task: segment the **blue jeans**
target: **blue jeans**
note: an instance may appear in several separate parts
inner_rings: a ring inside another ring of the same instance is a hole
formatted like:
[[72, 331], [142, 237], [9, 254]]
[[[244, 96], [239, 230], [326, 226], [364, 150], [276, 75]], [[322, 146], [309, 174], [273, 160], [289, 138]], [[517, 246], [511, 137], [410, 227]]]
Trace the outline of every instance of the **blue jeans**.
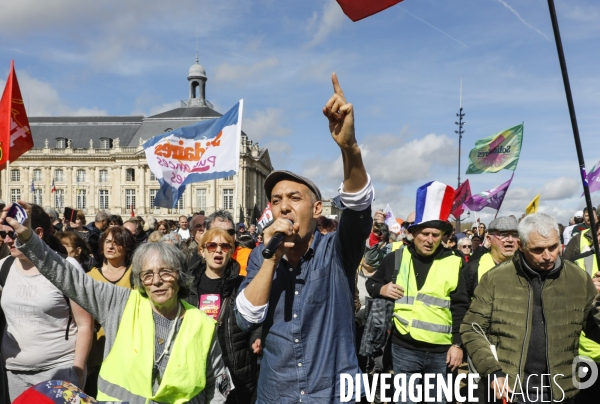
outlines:
[[[393, 369], [395, 375], [406, 374], [406, 383], [407, 385], [412, 374], [441, 374], [445, 375], [449, 373], [446, 361], [447, 352], [434, 353], [411, 350], [392, 343], [392, 353]], [[402, 403], [415, 404], [416, 402], [410, 400], [408, 389], [406, 387], [406, 401], [402, 401], [402, 395], [399, 395], [397, 403]], [[429, 397], [437, 397], [437, 388], [429, 389]], [[440, 404], [446, 404], [447, 402], [442, 394], [442, 401], [437, 402]], [[416, 388], [413, 388], [414, 394], [417, 397]], [[421, 396], [424, 400], [425, 394], [423, 390]], [[422, 383], [422, 377], [420, 380]]]

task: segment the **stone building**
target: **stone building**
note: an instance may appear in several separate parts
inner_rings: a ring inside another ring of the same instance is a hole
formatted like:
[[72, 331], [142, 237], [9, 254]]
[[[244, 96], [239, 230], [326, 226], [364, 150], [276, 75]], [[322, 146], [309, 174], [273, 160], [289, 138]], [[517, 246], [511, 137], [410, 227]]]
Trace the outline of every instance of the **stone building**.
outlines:
[[8, 202], [22, 199], [62, 211], [66, 207], [83, 210], [89, 220], [100, 210], [128, 217], [132, 211], [137, 215], [151, 214], [158, 218], [175, 218], [202, 210], [209, 213], [218, 209], [228, 209], [237, 221], [250, 222], [253, 212], [262, 210], [268, 202], [262, 187], [265, 178], [273, 169], [267, 149], [261, 148], [242, 132], [239, 173], [231, 177], [188, 185], [176, 209], [154, 208], [153, 203], [159, 185], [147, 164], [142, 144], [153, 136], [203, 120], [217, 118], [221, 116], [205, 98], [206, 72], [197, 61], [189, 70], [189, 100], [181, 102], [181, 107], [151, 116], [29, 117], [34, 143], [33, 148], [9, 166], [2, 177], [2, 197]]

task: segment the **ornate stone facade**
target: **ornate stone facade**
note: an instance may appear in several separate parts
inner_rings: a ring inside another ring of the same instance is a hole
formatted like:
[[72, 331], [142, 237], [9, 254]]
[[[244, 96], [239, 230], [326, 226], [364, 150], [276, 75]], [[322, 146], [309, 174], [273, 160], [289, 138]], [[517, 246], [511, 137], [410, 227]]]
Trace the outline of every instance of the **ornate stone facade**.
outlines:
[[132, 209], [135, 215], [151, 214], [158, 219], [168, 218], [172, 219], [202, 210], [209, 213], [219, 209], [228, 209], [234, 216], [235, 220], [250, 223], [253, 212], [262, 210], [268, 204], [263, 188], [264, 179], [273, 169], [267, 149], [260, 148], [243, 133], [241, 140], [239, 173], [232, 177], [188, 185], [176, 209], [153, 208], [153, 198], [160, 185], [148, 167], [142, 146], [143, 142], [158, 134], [206, 119], [213, 119], [220, 116], [204, 98], [205, 77], [199, 81], [198, 75], [205, 71], [196, 60], [189, 73], [190, 99], [179, 108], [149, 117], [135, 116], [95, 117], [30, 117], [31, 132], [34, 138], [34, 148], [9, 165], [2, 178], [2, 198], [9, 203], [19, 198], [62, 211], [66, 207], [83, 210], [90, 221], [99, 210], [121, 215], [125, 219], [131, 215]]

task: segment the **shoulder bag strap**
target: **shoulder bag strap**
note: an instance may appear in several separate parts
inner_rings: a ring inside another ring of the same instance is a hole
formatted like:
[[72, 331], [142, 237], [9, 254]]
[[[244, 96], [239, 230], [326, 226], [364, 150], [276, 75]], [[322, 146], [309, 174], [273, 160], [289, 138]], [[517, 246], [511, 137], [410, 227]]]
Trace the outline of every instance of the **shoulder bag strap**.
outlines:
[[404, 248], [401, 248], [394, 251], [395, 255], [394, 264], [395, 266], [392, 278], [392, 281], [395, 285], [398, 274], [400, 270], [400, 266], [402, 261], [403, 252]]
[[0, 269], [0, 286], [4, 287], [7, 277], [11, 267], [15, 260], [15, 258], [11, 256], [8, 256], [2, 265]]

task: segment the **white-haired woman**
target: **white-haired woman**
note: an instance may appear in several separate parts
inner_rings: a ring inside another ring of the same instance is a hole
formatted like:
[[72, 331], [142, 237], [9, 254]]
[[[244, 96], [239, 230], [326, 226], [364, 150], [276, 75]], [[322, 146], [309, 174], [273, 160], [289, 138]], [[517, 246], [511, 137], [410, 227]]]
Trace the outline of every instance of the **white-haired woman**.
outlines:
[[[62, 292], [89, 312], [103, 325], [106, 336], [104, 359], [98, 381], [98, 400], [110, 401], [185, 403], [224, 403], [231, 386], [230, 377], [221, 357], [221, 350], [215, 335], [215, 322], [199, 310], [181, 300], [189, 291], [191, 279], [185, 270], [185, 256], [175, 248], [163, 243], [150, 243], [140, 246], [133, 257], [132, 267], [135, 289], [131, 290], [94, 280], [74, 268], [51, 250], [38, 237], [33, 237], [28, 221], [23, 226], [9, 217], [8, 221], [18, 234], [20, 251], [40, 268], [40, 272]], [[31, 209], [28, 204], [18, 201], [27, 210]], [[1, 217], [6, 216], [6, 208]]]

